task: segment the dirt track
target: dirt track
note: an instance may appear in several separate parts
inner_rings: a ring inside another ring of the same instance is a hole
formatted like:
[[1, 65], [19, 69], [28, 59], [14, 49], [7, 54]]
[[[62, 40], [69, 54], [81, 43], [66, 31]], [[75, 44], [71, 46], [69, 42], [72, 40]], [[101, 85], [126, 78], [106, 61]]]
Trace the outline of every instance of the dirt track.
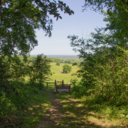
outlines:
[[51, 128], [57, 128], [58, 127], [58, 123], [64, 115], [60, 112], [60, 108], [62, 107], [59, 99], [56, 99], [53, 93], [53, 92], [52, 90], [49, 94], [49, 98], [50, 97], [52, 101], [52, 105], [49, 109], [45, 114], [45, 116], [43, 116], [41, 120], [37, 126], [39, 128], [48, 128], [46, 127]]

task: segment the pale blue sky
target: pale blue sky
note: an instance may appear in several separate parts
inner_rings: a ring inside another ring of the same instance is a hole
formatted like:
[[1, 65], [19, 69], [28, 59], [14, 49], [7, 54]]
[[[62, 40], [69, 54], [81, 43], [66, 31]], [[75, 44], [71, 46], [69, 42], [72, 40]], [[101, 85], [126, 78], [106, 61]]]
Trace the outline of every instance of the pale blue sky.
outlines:
[[91, 32], [94, 32], [94, 29], [98, 27], [105, 27], [105, 23], [106, 24], [103, 20], [104, 16], [99, 13], [100, 12], [94, 12], [92, 9], [91, 11], [88, 7], [87, 11], [82, 12], [82, 7], [84, 4], [84, 0], [63, 0], [75, 13], [75, 14], [70, 16], [61, 12], [62, 19], [61, 19], [57, 21], [54, 18], [53, 21], [53, 26], [52, 35], [50, 38], [46, 36], [45, 35], [44, 31], [42, 30], [41, 29], [36, 31], [37, 38], [38, 42], [38, 46], [35, 47], [34, 50], [31, 51], [30, 55], [35, 55], [43, 53], [45, 55], [76, 55], [79, 53], [75, 53], [70, 45], [70, 41], [67, 38], [68, 35], [77, 35], [80, 37], [88, 37]]

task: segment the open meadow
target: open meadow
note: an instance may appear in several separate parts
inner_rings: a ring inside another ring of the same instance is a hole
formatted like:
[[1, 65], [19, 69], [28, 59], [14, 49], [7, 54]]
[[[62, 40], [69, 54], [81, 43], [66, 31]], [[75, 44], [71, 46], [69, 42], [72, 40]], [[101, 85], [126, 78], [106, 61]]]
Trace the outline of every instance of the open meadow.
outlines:
[[73, 66], [71, 65], [73, 64], [69, 64], [67, 65], [72, 66], [72, 68], [71, 72], [69, 73], [62, 73], [59, 71], [63, 71], [63, 65], [66, 65], [64, 63], [60, 63], [60, 66], [57, 66], [56, 63], [52, 63], [54, 62], [50, 63], [51, 67], [52, 76], [50, 76], [50, 80], [48, 80], [52, 82], [56, 80], [59, 81], [65, 80], [63, 81], [68, 82], [70, 82], [72, 78], [73, 79], [77, 79], [80, 80], [80, 78], [76, 78], [78, 77], [76, 75], [72, 75], [72, 73], [76, 73], [79, 69], [79, 67], [77, 66]]

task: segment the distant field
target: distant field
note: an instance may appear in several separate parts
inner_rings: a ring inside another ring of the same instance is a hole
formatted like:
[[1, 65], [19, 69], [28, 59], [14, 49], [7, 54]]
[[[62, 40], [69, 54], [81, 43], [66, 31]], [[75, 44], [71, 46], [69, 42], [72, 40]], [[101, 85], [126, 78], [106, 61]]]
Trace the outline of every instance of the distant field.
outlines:
[[49, 81], [55, 81], [55, 80], [59, 81], [64, 80], [66, 82], [70, 82], [71, 79], [77, 78], [76, 74], [75, 76], [71, 76], [72, 73], [76, 73], [79, 68], [76, 66], [72, 66], [73, 65], [71, 64], [67, 64], [73, 67], [72, 68], [72, 71], [70, 73], [66, 74], [61, 73], [60, 70], [63, 70], [63, 65], [65, 64], [61, 63], [60, 62], [60, 66], [57, 66], [56, 63], [51, 63], [51, 69], [52, 73], [55, 72], [55, 74], [53, 74], [50, 78], [51, 80]]

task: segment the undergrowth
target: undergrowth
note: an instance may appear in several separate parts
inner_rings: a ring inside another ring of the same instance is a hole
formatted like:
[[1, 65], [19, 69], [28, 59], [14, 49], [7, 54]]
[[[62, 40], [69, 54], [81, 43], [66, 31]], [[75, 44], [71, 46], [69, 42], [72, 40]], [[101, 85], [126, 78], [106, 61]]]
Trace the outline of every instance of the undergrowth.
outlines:
[[11, 81], [9, 82], [10, 88], [9, 87], [8, 92], [4, 89], [3, 89], [0, 91], [1, 95], [0, 102], [1, 106], [0, 107], [0, 127], [4, 128], [8, 127], [14, 127], [18, 128], [22, 127], [20, 126], [28, 128], [34, 127], [36, 123], [40, 120], [46, 110], [50, 107], [51, 103], [49, 98], [48, 96], [49, 90], [44, 87], [43, 90], [39, 90], [37, 87], [33, 87], [28, 83], [24, 83], [23, 81], [15, 83], [15, 81]]
[[[48, 62], [46, 57], [42, 57], [42, 55], [36, 57], [34, 61], [23, 60], [18, 56], [13, 56], [10, 58], [6, 56], [2, 55], [1, 57], [0, 55], [0, 128], [9, 128], [14, 127], [19, 128], [23, 127], [28, 128], [34, 127], [36, 124], [41, 118], [46, 110], [50, 107], [51, 103], [50, 100], [48, 96], [49, 91], [45, 86], [45, 81], [50, 73], [50, 66]], [[26, 80], [26, 76], [30, 78]]]

